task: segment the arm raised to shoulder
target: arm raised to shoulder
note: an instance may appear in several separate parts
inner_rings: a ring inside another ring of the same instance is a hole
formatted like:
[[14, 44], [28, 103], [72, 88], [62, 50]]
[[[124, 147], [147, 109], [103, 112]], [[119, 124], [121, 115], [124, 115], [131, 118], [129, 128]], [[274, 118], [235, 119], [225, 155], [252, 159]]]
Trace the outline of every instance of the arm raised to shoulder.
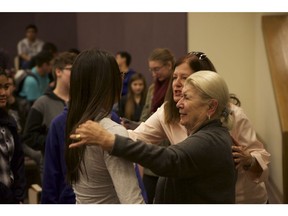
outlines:
[[101, 145], [101, 146], [104, 150], [111, 151], [113, 148], [115, 140], [115, 135], [109, 132], [105, 129], [98, 123], [90, 120], [88, 120], [77, 128], [74, 134], [70, 134], [70, 138], [75, 141], [75, 142], [69, 145], [69, 148], [78, 147], [85, 144], [94, 145]]

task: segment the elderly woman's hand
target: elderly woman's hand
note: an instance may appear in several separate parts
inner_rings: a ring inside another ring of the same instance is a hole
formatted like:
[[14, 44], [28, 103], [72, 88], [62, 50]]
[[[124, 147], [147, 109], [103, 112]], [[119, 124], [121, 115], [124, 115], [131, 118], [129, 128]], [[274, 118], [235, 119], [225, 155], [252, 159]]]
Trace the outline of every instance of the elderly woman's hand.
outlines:
[[234, 144], [232, 147], [232, 151], [234, 162], [236, 166], [236, 169], [240, 169], [238, 168], [241, 167], [245, 170], [247, 170], [252, 167], [255, 163], [255, 158], [246, 150], [244, 146], [242, 146], [232, 137], [233, 142]]
[[245, 169], [246, 170], [250, 168], [254, 165], [255, 161], [255, 159], [249, 152], [245, 151], [244, 147], [242, 146], [232, 146], [233, 155], [235, 166], [236, 164], [236, 169], [237, 169], [242, 166], [244, 170]]
[[76, 142], [69, 145], [69, 148], [78, 147], [85, 144], [100, 145], [105, 150], [112, 150], [113, 146], [114, 146], [115, 136], [116, 135], [112, 134], [103, 128], [99, 123], [89, 120], [82, 124], [76, 129], [75, 134], [71, 134], [70, 137], [71, 139], [76, 141]]

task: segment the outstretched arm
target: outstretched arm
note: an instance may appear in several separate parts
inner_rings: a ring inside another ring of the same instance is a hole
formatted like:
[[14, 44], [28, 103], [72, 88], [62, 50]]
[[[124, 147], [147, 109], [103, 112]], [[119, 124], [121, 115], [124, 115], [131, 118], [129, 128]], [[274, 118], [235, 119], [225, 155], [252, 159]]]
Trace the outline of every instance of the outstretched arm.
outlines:
[[[167, 148], [155, 145], [147, 144], [141, 140], [134, 141], [128, 138], [113, 134], [104, 129], [100, 124], [92, 121], [88, 121], [76, 129], [76, 133], [70, 135], [70, 138], [78, 141], [69, 146], [69, 148], [77, 147], [85, 144], [90, 145], [100, 145], [105, 150], [109, 151], [112, 155], [122, 157], [128, 160], [139, 164], [150, 169], [157, 174], [162, 176], [185, 177], [191, 176], [198, 172], [200, 163], [199, 162], [204, 158], [202, 154], [199, 154], [199, 149], [206, 148], [207, 144], [204, 142], [197, 139], [190, 140], [186, 140], [176, 145], [170, 146]], [[207, 151], [200, 151], [201, 152], [205, 152], [205, 156]], [[193, 145], [190, 145], [192, 141]]]

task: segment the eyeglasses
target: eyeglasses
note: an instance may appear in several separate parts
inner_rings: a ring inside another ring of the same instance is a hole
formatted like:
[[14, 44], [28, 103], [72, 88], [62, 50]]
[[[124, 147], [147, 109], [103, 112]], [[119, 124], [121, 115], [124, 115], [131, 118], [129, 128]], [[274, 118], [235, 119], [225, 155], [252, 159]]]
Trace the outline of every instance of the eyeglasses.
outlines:
[[149, 68], [150, 73], [151, 72], [156, 72], [156, 73], [160, 71], [165, 65], [163, 65], [159, 67]]
[[189, 52], [188, 55], [193, 55], [197, 56], [199, 60], [203, 60], [208, 57], [207, 56], [205, 53], [201, 52]]

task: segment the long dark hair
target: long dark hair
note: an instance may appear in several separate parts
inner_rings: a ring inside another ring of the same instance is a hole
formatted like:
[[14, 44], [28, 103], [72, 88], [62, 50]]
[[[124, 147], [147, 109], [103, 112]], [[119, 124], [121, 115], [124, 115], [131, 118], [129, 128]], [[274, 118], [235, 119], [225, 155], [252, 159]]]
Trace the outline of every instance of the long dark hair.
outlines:
[[139, 104], [144, 106], [146, 99], [147, 89], [145, 77], [140, 73], [136, 73], [132, 75], [129, 81], [128, 87], [127, 100], [125, 106], [125, 117], [129, 119], [132, 119], [133, 116], [135, 111], [135, 97], [134, 93], [132, 89], [132, 83], [137, 80], [142, 80], [144, 87], [141, 93], [141, 98]]
[[69, 135], [74, 132], [77, 127], [88, 120], [100, 120], [110, 114], [114, 103], [119, 102], [122, 86], [122, 80], [118, 65], [113, 55], [105, 51], [95, 49], [91, 49], [82, 52], [78, 55], [72, 67], [70, 82], [70, 96], [66, 127], [66, 149], [65, 156], [67, 168], [67, 175], [69, 183], [74, 183], [78, 181], [80, 170], [82, 173], [80, 163], [83, 159], [83, 155], [85, 150], [85, 147], [69, 149], [68, 146], [73, 142], [69, 137]]

